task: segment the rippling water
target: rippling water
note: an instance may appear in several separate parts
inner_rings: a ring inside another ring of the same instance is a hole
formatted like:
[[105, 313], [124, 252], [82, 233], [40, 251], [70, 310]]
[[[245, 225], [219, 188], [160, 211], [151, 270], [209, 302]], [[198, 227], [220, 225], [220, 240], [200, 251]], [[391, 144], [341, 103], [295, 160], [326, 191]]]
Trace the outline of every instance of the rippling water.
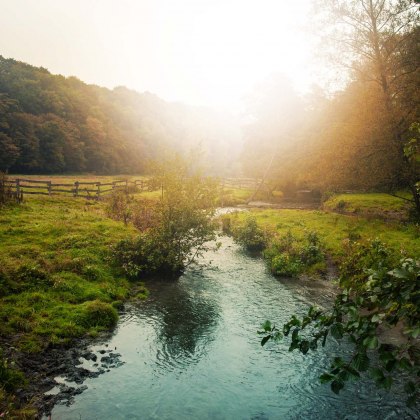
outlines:
[[324, 350], [304, 356], [296, 352], [288, 353], [288, 342], [261, 347], [256, 330], [265, 319], [275, 320], [279, 325], [295, 313], [303, 313], [311, 303], [322, 301], [323, 293], [308, 294], [300, 294], [300, 287], [290, 282], [282, 282], [269, 274], [261, 260], [247, 256], [228, 238], [224, 238], [222, 247], [218, 252], [209, 251], [200, 265], [190, 269], [176, 282], [155, 282], [148, 284], [151, 294], [147, 301], [128, 307], [122, 316], [115, 333], [108, 343], [108, 348], [116, 349], [125, 364], [95, 379], [88, 379], [85, 383], [89, 389], [76, 397], [72, 406], [57, 405], [52, 412], [52, 419], [317, 419], [375, 419], [416, 418], [417, 413], [405, 409], [403, 394], [380, 392], [368, 381], [354, 383], [337, 396], [330, 392], [328, 385], [320, 385], [317, 379], [323, 368], [328, 367], [328, 358], [338, 350], [333, 342]]

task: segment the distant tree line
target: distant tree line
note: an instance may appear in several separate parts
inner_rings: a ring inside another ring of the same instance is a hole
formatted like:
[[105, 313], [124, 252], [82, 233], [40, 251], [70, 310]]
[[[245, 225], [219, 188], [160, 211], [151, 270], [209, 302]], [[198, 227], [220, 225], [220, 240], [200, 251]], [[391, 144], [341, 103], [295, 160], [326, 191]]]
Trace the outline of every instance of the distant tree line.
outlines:
[[193, 149], [199, 149], [205, 152], [208, 162], [213, 162], [208, 169], [212, 172], [217, 172], [229, 167], [237, 152], [228, 141], [233, 137], [240, 138], [230, 119], [204, 108], [186, 106], [181, 104], [169, 103], [150, 93], [141, 94], [123, 87], [111, 90], [93, 85], [88, 85], [74, 77], [66, 78], [60, 75], [53, 75], [43, 68], [39, 68], [11, 59], [0, 57], [0, 170], [12, 173], [50, 173], [79, 172], [114, 173], [143, 173], [146, 160], [155, 158], [164, 150], [175, 150], [181, 153]]

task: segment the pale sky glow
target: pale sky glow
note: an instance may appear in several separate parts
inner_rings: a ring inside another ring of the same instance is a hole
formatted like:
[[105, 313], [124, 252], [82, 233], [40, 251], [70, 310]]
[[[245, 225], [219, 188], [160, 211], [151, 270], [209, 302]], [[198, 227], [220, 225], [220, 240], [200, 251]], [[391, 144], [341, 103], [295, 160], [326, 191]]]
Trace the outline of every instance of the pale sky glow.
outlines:
[[252, 90], [253, 86], [274, 72], [282, 72], [289, 76], [301, 91], [313, 82], [310, 65], [312, 46], [310, 37], [303, 30], [309, 11], [310, 0], [67, 0], [0, 0], [0, 54], [46, 68], [55, 74], [74, 75], [84, 81], [112, 88], [121, 84], [139, 91], [150, 91], [167, 100], [232, 109], [237, 108], [243, 96]]

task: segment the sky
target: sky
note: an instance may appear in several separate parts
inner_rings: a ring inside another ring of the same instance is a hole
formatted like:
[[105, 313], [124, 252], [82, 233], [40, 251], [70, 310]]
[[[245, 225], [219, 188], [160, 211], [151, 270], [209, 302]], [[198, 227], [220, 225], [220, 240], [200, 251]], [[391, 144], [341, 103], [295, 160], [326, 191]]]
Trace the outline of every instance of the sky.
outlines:
[[291, 79], [298, 90], [305, 91], [314, 81], [312, 62], [313, 43], [311, 37], [304, 30], [310, 11], [310, 0], [59, 0], [0, 0], [0, 55], [46, 68], [54, 74], [73, 75], [86, 82], [110, 88], [123, 85], [140, 92], [147, 91], [154, 93], [166, 100], [233, 110], [238, 109], [244, 97], [259, 83], [274, 73], [283, 73]]

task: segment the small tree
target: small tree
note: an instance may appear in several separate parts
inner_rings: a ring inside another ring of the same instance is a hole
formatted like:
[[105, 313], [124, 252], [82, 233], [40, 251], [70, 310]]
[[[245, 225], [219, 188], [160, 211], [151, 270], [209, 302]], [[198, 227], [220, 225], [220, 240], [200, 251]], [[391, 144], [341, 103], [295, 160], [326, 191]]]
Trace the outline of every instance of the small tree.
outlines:
[[201, 254], [207, 248], [206, 243], [215, 239], [215, 230], [216, 226], [213, 220], [217, 195], [217, 184], [215, 180], [205, 177], [198, 171], [191, 172], [187, 162], [177, 157], [152, 165], [153, 182], [161, 187], [161, 197], [154, 207], [153, 223], [137, 237], [134, 241], [128, 240], [121, 242], [114, 250], [114, 255], [129, 276], [136, 277], [140, 275], [156, 273], [179, 274]]

